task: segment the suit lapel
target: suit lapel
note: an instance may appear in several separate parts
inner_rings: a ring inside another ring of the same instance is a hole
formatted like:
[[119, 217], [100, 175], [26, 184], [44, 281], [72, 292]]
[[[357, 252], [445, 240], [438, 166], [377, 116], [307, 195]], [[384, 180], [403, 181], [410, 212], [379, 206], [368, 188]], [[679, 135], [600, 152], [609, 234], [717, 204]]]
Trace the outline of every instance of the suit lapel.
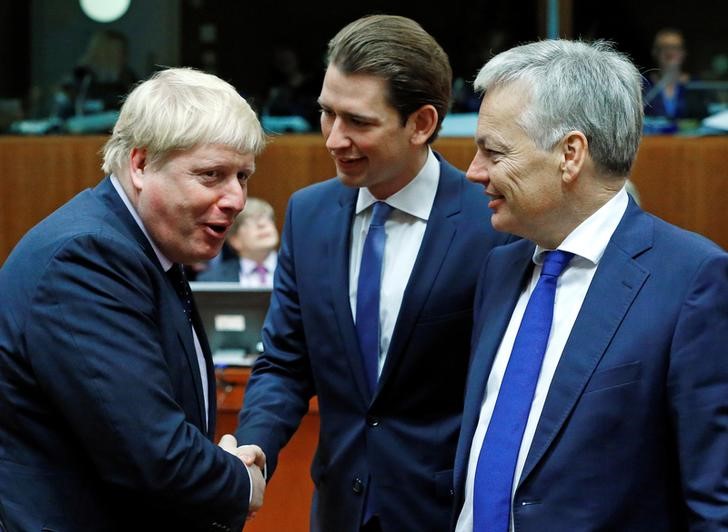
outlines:
[[[526, 280], [532, 271], [532, 258], [534, 245], [526, 241], [521, 241], [506, 248], [496, 248], [491, 254], [487, 268], [488, 276], [482, 281], [484, 289], [482, 299], [476, 302], [476, 317], [477, 321], [474, 325], [471, 359], [466, 386], [466, 393], [462, 423], [462, 431], [459, 439], [454, 476], [454, 486], [459, 487], [464, 483], [472, 440], [478, 423], [486, 389], [487, 380], [496, 354]], [[496, 306], [489, 302], [500, 302]], [[506, 250], [507, 255], [502, 254]]]
[[[215, 433], [216, 409], [216, 378], [212, 356], [204, 326], [193, 296], [193, 313], [192, 317], [194, 327], [202, 348], [205, 364], [205, 369], [207, 376], [208, 399], [207, 426], [207, 435], [212, 438]], [[203, 415], [201, 419], [201, 426], [204, 427], [204, 396], [200, 397], [201, 387], [201, 378], [198, 393], [198, 401]], [[197, 361], [195, 352], [195, 363]]]
[[556, 370], [521, 477], [521, 484], [534, 469], [563, 427], [633, 302], [649, 275], [633, 258], [650, 247], [652, 243], [652, 221], [630, 199], [630, 205], [606, 249], [597, 269]]
[[[194, 392], [197, 406], [198, 426], [203, 433], [205, 432], [205, 405], [200, 372], [191, 326], [187, 319], [178, 296], [170, 280], [168, 280], [169, 295], [173, 301], [174, 309], [169, 313], [173, 318], [174, 326], [188, 365], [194, 384]], [[210, 381], [211, 356], [202, 324], [193, 297], [193, 321], [205, 358], [208, 376], [208, 386]], [[208, 395], [210, 404], [212, 402], [212, 395]]]
[[348, 359], [351, 368], [353, 379], [364, 401], [368, 404], [371, 399], [356, 333], [349, 296], [350, 235], [358, 189], [342, 186], [338, 200], [334, 205], [335, 210], [331, 215], [329, 238], [330, 273], [332, 294], [339, 329], [344, 346], [344, 352]]
[[[204, 429], [204, 400], [199, 372], [199, 368], [191, 328], [185, 316], [175, 290], [162, 268], [158, 258], [145, 234], [136, 222], [111, 182], [108, 176], [94, 190], [99, 198], [115, 216], [119, 223], [114, 225], [123, 229], [141, 248], [150, 261], [157, 266], [160, 273], [167, 280], [168, 298], [175, 306], [168, 313], [165, 308], [160, 308], [160, 315], [170, 315], [194, 379], [195, 385], [195, 394], [198, 406], [199, 424], [200, 430]], [[208, 358], [209, 348], [204, 333], [204, 329], [200, 326], [197, 330], [203, 330], [203, 336], [199, 337], [203, 350], [207, 349], [205, 357]]]
[[444, 261], [456, 233], [461, 211], [462, 193], [463, 182], [458, 171], [438, 157], [440, 161], [440, 175], [438, 187], [421, 245], [403, 296], [401, 307], [396, 321], [393, 334], [377, 388], [377, 392], [382, 389], [399, 362]]

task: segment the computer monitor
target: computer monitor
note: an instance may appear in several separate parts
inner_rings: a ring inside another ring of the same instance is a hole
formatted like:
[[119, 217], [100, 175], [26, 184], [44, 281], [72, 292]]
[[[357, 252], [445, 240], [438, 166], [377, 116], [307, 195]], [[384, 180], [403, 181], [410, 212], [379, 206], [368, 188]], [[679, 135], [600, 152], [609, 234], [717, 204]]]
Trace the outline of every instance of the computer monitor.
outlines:
[[261, 337], [262, 325], [270, 303], [271, 291], [267, 289], [246, 289], [236, 283], [192, 282], [190, 286], [207, 335], [213, 356], [213, 361], [216, 366], [250, 366], [262, 350]]

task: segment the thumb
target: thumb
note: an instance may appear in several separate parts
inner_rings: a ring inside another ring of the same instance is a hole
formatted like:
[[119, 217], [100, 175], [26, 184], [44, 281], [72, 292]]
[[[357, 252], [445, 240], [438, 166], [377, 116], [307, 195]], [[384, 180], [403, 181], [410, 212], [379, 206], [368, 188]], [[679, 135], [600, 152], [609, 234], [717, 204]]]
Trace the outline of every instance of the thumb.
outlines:
[[219, 444], [220, 447], [229, 452], [234, 454], [237, 448], [237, 440], [232, 434], [226, 434], [221, 437]]

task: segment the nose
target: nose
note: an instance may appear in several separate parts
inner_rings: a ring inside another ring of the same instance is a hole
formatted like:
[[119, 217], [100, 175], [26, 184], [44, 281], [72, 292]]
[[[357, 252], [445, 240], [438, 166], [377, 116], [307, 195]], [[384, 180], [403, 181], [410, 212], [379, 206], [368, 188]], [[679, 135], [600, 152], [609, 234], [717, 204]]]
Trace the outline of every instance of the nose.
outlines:
[[339, 117], [335, 117], [329, 124], [324, 124], [322, 121], [322, 131], [326, 139], [326, 148], [330, 151], [340, 150], [348, 148], [351, 144], [351, 141], [347, 134], [345, 125]]
[[470, 164], [466, 173], [467, 180], [477, 183], [481, 183], [485, 186], [487, 186], [489, 182], [489, 174], [487, 168], [487, 161], [485, 156], [478, 150]]
[[228, 211], [233, 211], [236, 215], [243, 210], [247, 199], [247, 182], [245, 181], [241, 182], [235, 174], [231, 178], [227, 179], [221, 195], [218, 201], [218, 205], [221, 210]]

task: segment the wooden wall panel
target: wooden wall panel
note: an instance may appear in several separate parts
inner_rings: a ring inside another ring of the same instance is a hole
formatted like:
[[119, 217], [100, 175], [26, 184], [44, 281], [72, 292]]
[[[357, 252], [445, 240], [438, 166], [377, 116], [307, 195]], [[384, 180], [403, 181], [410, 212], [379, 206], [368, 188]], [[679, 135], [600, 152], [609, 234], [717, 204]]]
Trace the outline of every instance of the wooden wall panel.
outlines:
[[[266, 489], [263, 507], [256, 517], [246, 524], [244, 532], [305, 532], [309, 530], [309, 514], [313, 493], [313, 485], [309, 472], [318, 439], [319, 423], [318, 403], [315, 398], [311, 401], [309, 412], [304, 418], [299, 428], [289, 443], [280, 454], [277, 469]], [[234, 433], [238, 423], [238, 413], [244, 401], [244, 390], [250, 374], [250, 368], [230, 368], [218, 372], [217, 402], [218, 400], [216, 434], [215, 441], [219, 441], [224, 433]]]
[[[639, 190], [645, 208], [670, 222], [705, 235], [728, 249], [728, 210], [725, 206], [725, 199], [728, 195], [728, 137], [689, 138], [681, 137], [648, 137], [643, 140], [632, 177]], [[102, 176], [98, 151], [105, 141], [105, 137], [0, 137], [0, 261], [4, 262], [11, 249], [28, 229], [79, 191], [98, 182]], [[259, 196], [271, 202], [277, 213], [277, 224], [281, 227], [288, 198], [296, 189], [334, 176], [335, 169], [319, 134], [285, 135], [273, 137], [267, 149], [257, 160], [257, 169], [249, 185], [250, 194]], [[436, 141], [435, 148], [459, 168], [466, 169], [475, 151], [472, 138], [444, 138]]]

